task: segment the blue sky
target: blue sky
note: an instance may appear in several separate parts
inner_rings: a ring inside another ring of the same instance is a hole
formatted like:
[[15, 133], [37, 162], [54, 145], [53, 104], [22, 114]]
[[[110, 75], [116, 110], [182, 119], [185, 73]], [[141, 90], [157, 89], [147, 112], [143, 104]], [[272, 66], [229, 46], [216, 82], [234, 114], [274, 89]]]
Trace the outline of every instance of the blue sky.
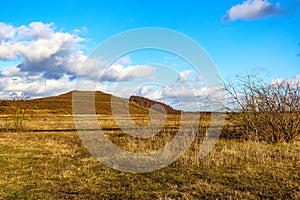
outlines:
[[[280, 78], [288, 80], [300, 80], [300, 15], [298, 1], [294, 0], [263, 0], [189, 1], [132, 0], [128, 1], [81, 1], [77, 0], [59, 1], [35, 1], [31, 0], [25, 1], [10, 0], [1, 2], [0, 23], [0, 86], [1, 92], [0, 97], [4, 98], [13, 92], [24, 92], [34, 97], [38, 97], [58, 94], [73, 88], [74, 77], [81, 66], [72, 66], [72, 63], [77, 63], [79, 58], [83, 60], [97, 45], [113, 35], [130, 29], [148, 27], [160, 27], [176, 30], [192, 38], [206, 50], [215, 63], [222, 78], [226, 79], [238, 74], [259, 73], [269, 82]], [[151, 76], [152, 70], [145, 64], [153, 62], [177, 66], [178, 73], [188, 71], [188, 66], [175, 56], [159, 52], [144, 51], [146, 52], [129, 54], [123, 63], [111, 70], [112, 73], [128, 73], [130, 67], [143, 71], [145, 76]], [[124, 82], [125, 76], [120, 74], [112, 83]], [[109, 93], [110, 85], [106, 83], [99, 88]], [[158, 99], [162, 99], [161, 94], [156, 97], [145, 93], [144, 95]], [[60, 65], [57, 65], [57, 58], [60, 58]], [[127, 96], [121, 92], [120, 96]], [[56, 58], [55, 62], [50, 59]]]

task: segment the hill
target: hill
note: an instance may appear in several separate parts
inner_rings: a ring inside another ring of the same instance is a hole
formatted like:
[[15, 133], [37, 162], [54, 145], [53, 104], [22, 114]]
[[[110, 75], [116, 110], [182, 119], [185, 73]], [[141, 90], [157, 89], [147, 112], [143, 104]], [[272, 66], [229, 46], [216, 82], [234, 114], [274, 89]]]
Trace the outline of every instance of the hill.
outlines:
[[[155, 101], [141, 97], [134, 96], [129, 99], [122, 98], [118, 97], [99, 91], [70, 91], [70, 92], [56, 96], [34, 99], [26, 101], [26, 103], [30, 110], [33, 110], [33, 114], [72, 114], [72, 97], [75, 92], [80, 95], [79, 101], [82, 101], [82, 110], [86, 110], [87, 101], [90, 100], [91, 95], [94, 95], [95, 99], [95, 110], [97, 114], [110, 115], [112, 114], [111, 107], [112, 102], [114, 102], [114, 107], [118, 109], [124, 109], [129, 110], [131, 114], [148, 114], [149, 110], [152, 105], [157, 104], [162, 105], [168, 113], [174, 113], [177, 111], [165, 104]], [[5, 114], [7, 111], [9, 103], [9, 100], [0, 100], [0, 113]]]

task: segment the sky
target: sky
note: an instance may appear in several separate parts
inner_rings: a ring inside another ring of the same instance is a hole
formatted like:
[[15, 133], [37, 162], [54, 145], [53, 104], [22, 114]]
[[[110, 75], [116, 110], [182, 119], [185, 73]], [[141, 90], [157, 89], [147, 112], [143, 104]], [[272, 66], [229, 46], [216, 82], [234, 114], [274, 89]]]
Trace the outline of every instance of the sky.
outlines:
[[[238, 75], [245, 75], [251, 73], [258, 74], [268, 83], [284, 80], [294, 82], [300, 81], [300, 10], [298, 0], [245, 0], [193, 1], [189, 0], [181, 1], [137, 0], [123, 1], [119, 0], [103, 1], [56, 0], [46, 1], [29, 0], [25, 1], [10, 0], [1, 2], [0, 23], [0, 98], [7, 99], [13, 93], [25, 93], [33, 98], [57, 95], [75, 89], [78, 77], [84, 77], [84, 89], [89, 89], [90, 81], [97, 79], [98, 84], [96, 89], [126, 98], [133, 94], [140, 95], [165, 102], [176, 106], [176, 100], [181, 99], [186, 105], [192, 97], [202, 97], [217, 90], [214, 86], [205, 85], [205, 78], [199, 72], [195, 72], [193, 66], [181, 57], [172, 53], [148, 49], [129, 53], [121, 57], [108, 67], [105, 60], [99, 60], [88, 66], [87, 61], [96, 48], [109, 38], [124, 31], [147, 27], [156, 27], [170, 29], [181, 33], [192, 39], [203, 47], [215, 64], [221, 78], [225, 80], [231, 79]], [[172, 83], [166, 85], [155, 83], [164, 78]], [[193, 110], [193, 103], [186, 108]]]

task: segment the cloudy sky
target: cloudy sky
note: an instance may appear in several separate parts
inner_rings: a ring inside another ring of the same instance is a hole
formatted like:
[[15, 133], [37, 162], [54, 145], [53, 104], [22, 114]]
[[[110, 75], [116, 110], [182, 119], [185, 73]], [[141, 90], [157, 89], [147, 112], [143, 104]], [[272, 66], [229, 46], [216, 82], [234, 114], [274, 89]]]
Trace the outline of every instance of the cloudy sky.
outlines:
[[[205, 86], [205, 77], [195, 72], [191, 66], [179, 56], [171, 53], [152, 50], [133, 52], [123, 56], [108, 67], [106, 61], [87, 61], [90, 55], [99, 44], [114, 35], [131, 29], [147, 27], [160, 27], [175, 30], [184, 34], [193, 39], [204, 48], [216, 65], [220, 75], [223, 79], [229, 79], [238, 74], [255, 73], [260, 74], [268, 82], [279, 80], [286, 80], [295, 81], [300, 80], [300, 12], [297, 0], [251, 0], [201, 1], [142, 0], [120, 1], [90, 1], [69, 0], [63, 1], [35, 1], [31, 0], [25, 1], [10, 0], [1, 2], [0, 23], [0, 98], [5, 99], [13, 92], [23, 92], [33, 98], [60, 94], [74, 89], [78, 77], [84, 77], [83, 89], [89, 89], [89, 81], [100, 80], [96, 89], [128, 98], [132, 93], [171, 103], [175, 98], [188, 99], [192, 97], [204, 95], [217, 89]], [[166, 78], [170, 83], [164, 83], [167, 87], [155, 83], [161, 74], [170, 74], [159, 79]]]

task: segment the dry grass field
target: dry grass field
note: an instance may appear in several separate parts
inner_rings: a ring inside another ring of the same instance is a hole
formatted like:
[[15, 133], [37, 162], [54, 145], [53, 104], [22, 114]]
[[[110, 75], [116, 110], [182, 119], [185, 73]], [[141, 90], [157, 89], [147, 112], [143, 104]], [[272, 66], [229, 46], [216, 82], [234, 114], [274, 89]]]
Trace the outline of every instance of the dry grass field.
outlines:
[[[210, 114], [188, 113], [184, 114], [201, 119], [199, 127], [192, 127], [184, 131], [196, 131], [197, 135], [195, 140], [185, 154], [171, 165], [155, 172], [137, 174], [118, 171], [110, 168], [95, 159], [82, 144], [74, 125], [72, 114], [71, 93], [60, 96], [30, 101], [32, 111], [24, 122], [24, 132], [13, 132], [8, 129], [2, 128], [0, 134], [0, 199], [300, 199], [300, 142], [271, 144], [261, 141], [256, 141], [236, 139], [229, 139], [223, 134], [211, 152], [204, 158], [199, 158], [198, 153], [209, 124]], [[156, 135], [147, 139], [138, 139], [127, 135], [115, 124], [109, 108], [112, 96], [99, 92], [96, 96], [96, 106], [97, 118], [106, 135], [117, 145], [130, 152], [145, 152], [159, 149], [174, 137], [179, 126], [180, 114], [168, 115], [165, 127]], [[150, 120], [148, 116], [149, 109], [142, 107], [132, 102], [129, 106], [133, 121], [142, 126], [149, 124]], [[6, 123], [5, 105], [2, 108], [0, 123]], [[224, 129], [230, 130], [231, 122], [226, 119]], [[120, 99], [120, 108], [126, 100]]]

